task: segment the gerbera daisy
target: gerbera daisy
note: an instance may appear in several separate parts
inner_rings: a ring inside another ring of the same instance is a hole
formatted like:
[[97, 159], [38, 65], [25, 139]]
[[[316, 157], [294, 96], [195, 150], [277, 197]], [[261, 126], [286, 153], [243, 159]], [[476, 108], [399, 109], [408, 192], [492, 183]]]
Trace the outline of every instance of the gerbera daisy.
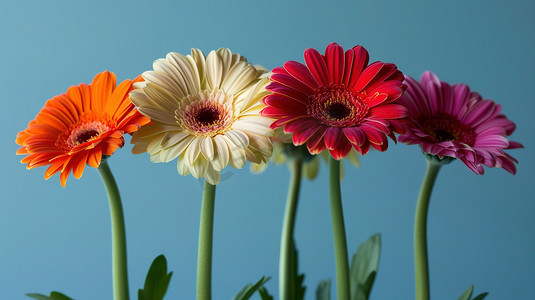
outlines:
[[511, 135], [515, 129], [515, 124], [500, 113], [502, 107], [491, 100], [484, 100], [477, 92], [472, 92], [466, 84], [458, 84], [451, 86], [445, 82], [441, 82], [435, 74], [428, 71], [423, 73], [420, 83], [408, 76], [406, 77], [407, 91], [397, 102], [407, 107], [410, 121], [408, 131], [399, 137], [400, 141], [409, 144], [419, 144], [425, 153], [437, 156], [441, 159], [445, 157], [458, 158], [476, 174], [484, 174], [483, 164], [489, 167], [501, 167], [515, 175], [517, 160], [503, 150], [523, 147], [520, 143], [508, 140], [507, 136]]
[[100, 165], [102, 157], [112, 155], [116, 149], [124, 145], [124, 134], [134, 132], [150, 120], [139, 113], [127, 97], [132, 88], [132, 80], [125, 80], [116, 87], [116, 76], [112, 73], [106, 71], [96, 75], [91, 85], [83, 84], [70, 87], [66, 93], [55, 97], [47, 101], [44, 107], [30, 123], [26, 129], [18, 134], [16, 143], [22, 146], [16, 153], [20, 155], [27, 155], [20, 163], [27, 163], [27, 169], [49, 165], [44, 175], [45, 180], [59, 172], [61, 184], [64, 188], [71, 170], [75, 178], [80, 178], [86, 165], [96, 168]]
[[178, 157], [177, 168], [181, 175], [191, 174], [197, 178], [204, 177], [211, 184], [217, 184], [220, 179], [220, 171], [228, 165], [241, 169], [248, 160], [257, 163], [266, 161], [271, 155], [272, 147], [269, 137], [271, 120], [258, 114], [265, 106], [259, 101], [269, 93], [264, 89], [269, 81], [266, 76], [267, 70], [252, 65], [243, 57], [237, 54], [232, 54], [229, 49], [223, 48], [212, 52], [206, 57], [199, 49], [191, 49], [191, 55], [184, 56], [174, 52], [167, 54], [166, 58], [156, 60], [153, 65], [154, 70], [142, 73], [145, 82], [136, 83], [136, 88], [131, 94], [131, 99], [141, 113], [151, 118], [152, 123], [136, 133], [132, 140], [134, 154], [147, 152], [153, 162], [168, 162]]
[[324, 56], [314, 49], [305, 49], [304, 56], [306, 65], [293, 61], [286, 62], [283, 67], [275, 68], [271, 77], [272, 83], [266, 88], [273, 93], [262, 100], [268, 107], [261, 111], [263, 115], [277, 120], [271, 124], [272, 128], [283, 126], [285, 131], [293, 134], [293, 144], [298, 145], [306, 144], [311, 154], [317, 154], [327, 148], [335, 159], [340, 159], [346, 156], [353, 147], [364, 156], [371, 147], [384, 152], [388, 146], [387, 135], [395, 141], [394, 132], [403, 132], [399, 119], [405, 117], [407, 111], [403, 106], [393, 103], [403, 92], [403, 75], [394, 64], [377, 62], [368, 65], [368, 52], [361, 46], [356, 46], [344, 53], [343, 48], [334, 42], [327, 46]]

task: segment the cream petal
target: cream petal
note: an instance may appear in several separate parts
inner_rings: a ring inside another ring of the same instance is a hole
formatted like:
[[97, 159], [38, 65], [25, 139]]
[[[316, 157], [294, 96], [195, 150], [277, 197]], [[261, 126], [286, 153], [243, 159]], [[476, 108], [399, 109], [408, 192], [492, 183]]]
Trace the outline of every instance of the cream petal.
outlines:
[[206, 88], [206, 59], [202, 51], [198, 49], [193, 48], [192, 50], [191, 48], [191, 56], [197, 68], [199, 76], [200, 87], [200, 91]]
[[146, 152], [148, 143], [148, 140], [143, 139], [139, 139], [134, 145], [131, 151], [133, 155], [144, 153]]
[[232, 66], [237, 63], [242, 61], [247, 62], [247, 59], [243, 56], [241, 56], [241, 55], [237, 53], [233, 53], [232, 56], [231, 64]]
[[191, 55], [187, 55], [186, 58], [193, 72], [192, 74], [193, 78], [192, 77], [195, 91], [197, 92], [201, 90], [202, 81], [204, 80], [204, 69], [199, 69], [198, 65], [194, 59]]
[[241, 130], [248, 133], [253, 133], [263, 135], [267, 135], [271, 132], [270, 125], [272, 120], [262, 117], [245, 117], [247, 118], [240, 119], [235, 122], [232, 127], [236, 130]]
[[211, 51], [208, 56], [206, 61], [207, 73], [207, 83], [209, 88], [213, 90], [220, 87], [223, 76], [223, 63], [220, 58], [215, 51]]
[[185, 90], [186, 94], [193, 94], [199, 91], [196, 87], [197, 76], [195, 75], [196, 71], [192, 67], [192, 66], [188, 61], [186, 57], [180, 54], [175, 52], [175, 53], [168, 54], [167, 59], [174, 67], [176, 72], [176, 78], [180, 80], [183, 85], [182, 86]]
[[142, 126], [139, 130], [134, 133], [134, 137], [139, 138], [143, 138], [152, 136], [156, 134], [164, 132], [175, 131], [179, 129], [180, 128], [176, 125], [171, 125], [160, 123], [153, 123], [153, 124]]
[[146, 106], [140, 106], [139, 108], [138, 106], [138, 111], [142, 114], [150, 118], [151, 118], [152, 121], [156, 121], [170, 125], [177, 124], [174, 114], [174, 112], [170, 112], [150, 106], [144, 107]]
[[173, 94], [161, 87], [150, 82], [149, 82], [143, 90], [147, 96], [149, 98], [160, 107], [169, 112], [172, 113], [177, 109], [181, 100], [179, 97]]
[[220, 173], [220, 172], [216, 170], [209, 164], [204, 175], [205, 180], [209, 183], [213, 185], [217, 185], [220, 181], [221, 178]]
[[250, 165], [252, 173], [260, 173], [264, 171], [267, 168], [268, 164], [267, 162], [263, 162], [261, 163], [253, 163]]
[[152, 163], [161, 163], [162, 161], [160, 159], [160, 151], [157, 151], [157, 152], [150, 154], [150, 159]]
[[140, 81], [138, 82], [134, 82], [132, 85], [134, 89], [141, 89], [146, 85], [146, 81]]
[[237, 94], [250, 84], [256, 77], [256, 69], [251, 65], [244, 62], [240, 62], [233, 66], [226, 75], [221, 85], [221, 89], [222, 89], [228, 94]]
[[188, 166], [185, 162], [184, 155], [180, 155], [178, 158], [177, 163], [177, 170], [180, 175], [185, 176], [189, 175], [190, 173], [189, 167]]
[[189, 168], [190, 172], [195, 178], [199, 178], [205, 175], [209, 162], [209, 161], [205, 159], [202, 155], [199, 155], [197, 159], [195, 160], [193, 164], [191, 164]]
[[187, 137], [181, 140], [181, 141], [170, 147], [162, 150], [160, 156], [160, 160], [164, 162], [168, 162], [174, 159], [178, 156], [182, 154], [186, 148], [190, 145], [194, 138], [193, 136], [187, 136]]
[[245, 92], [240, 94], [235, 101], [235, 107], [239, 109], [241, 113], [242, 112], [246, 111], [254, 107], [260, 107], [262, 108], [266, 106], [260, 102], [266, 96], [270, 94], [265, 88], [269, 82], [270, 82], [268, 78], [263, 78], [252, 86]]
[[268, 137], [261, 135], [253, 134], [249, 134], [249, 148], [251, 148], [258, 152], [262, 155], [264, 160], [266, 160], [271, 156], [273, 149], [272, 143]]
[[226, 132], [225, 131], [225, 136], [227, 136], [234, 144], [240, 148], [244, 149], [245, 148], [249, 145], [249, 140], [248, 136], [244, 132], [237, 130], [230, 130]]
[[224, 139], [227, 146], [229, 150], [229, 165], [230, 165], [235, 168], [240, 169], [245, 165], [246, 161], [246, 157], [245, 150], [240, 148], [233, 143], [229, 138], [223, 135], [220, 136]]
[[[252, 117], [259, 116], [261, 111], [266, 107], [262, 105], [255, 105], [240, 113], [240, 117]], [[273, 120], [270, 120], [270, 122], [273, 122]]]
[[229, 149], [226, 140], [220, 135], [218, 135], [213, 138], [213, 140], [215, 148], [214, 158], [213, 158], [212, 162], [214, 169], [219, 171], [226, 167], [228, 165], [230, 156], [229, 151]]
[[259, 153], [248, 148], [249, 149], [245, 149], [245, 151], [246, 159], [254, 163], [260, 163], [264, 161], [265, 160], [262, 160], [261, 156]]
[[164, 148], [168, 148], [174, 146], [174, 145], [182, 140], [189, 135], [186, 131], [179, 130], [177, 131], [166, 132], [166, 134], [162, 140], [161, 143], [161, 147]]
[[200, 153], [200, 143], [203, 139], [200, 137], [194, 137], [194, 138], [189, 145], [185, 150], [184, 156], [185, 162], [187, 165], [191, 165], [196, 160]]
[[132, 91], [131, 91], [129, 95], [130, 99], [132, 102], [137, 107], [143, 106], [148, 107], [152, 107], [152, 106], [160, 108], [162, 107], [160, 106], [147, 96], [143, 90], [141, 89], [137, 89]]
[[147, 152], [152, 155], [153, 154], [160, 151], [161, 150], [161, 146], [160, 145], [162, 140], [165, 135], [165, 133], [161, 133], [151, 138], [147, 146]]
[[162, 86], [162, 88], [166, 89], [173, 93], [177, 95], [177, 97], [181, 98], [185, 97], [188, 93], [187, 84], [182, 76], [175, 66], [166, 60], [163, 60], [157, 64], [155, 62], [154, 66], [155, 74], [161, 73], [161, 76], [166, 76], [166, 80], [170, 82], [170, 86]]
[[232, 66], [233, 58], [233, 56], [229, 48], [221, 48], [217, 50], [217, 54], [220, 58], [222, 63], [223, 68], [223, 72], [222, 75], [224, 79], [227, 75], [229, 70]]
[[212, 137], [204, 137], [202, 140], [201, 144], [200, 142], [200, 147], [202, 155], [208, 160], [211, 161], [214, 159], [215, 151], [212, 139]]
[[154, 71], [148, 71], [144, 72], [142, 76], [145, 80], [145, 83], [151, 83], [160, 87], [181, 98], [184, 97], [185, 93], [182, 87], [179, 82], [175, 79], [171, 69], [168, 64], [166, 60], [157, 60], [154, 64]]

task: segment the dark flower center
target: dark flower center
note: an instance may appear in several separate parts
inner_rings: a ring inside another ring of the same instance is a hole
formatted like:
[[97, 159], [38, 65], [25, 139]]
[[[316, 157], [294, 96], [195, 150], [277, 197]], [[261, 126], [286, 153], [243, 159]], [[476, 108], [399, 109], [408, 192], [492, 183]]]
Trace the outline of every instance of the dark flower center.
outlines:
[[436, 129], [434, 133], [435, 135], [435, 139], [439, 140], [440, 141], [445, 141], [454, 140], [455, 138], [449, 131], [440, 129]]
[[327, 114], [333, 119], [338, 120], [342, 120], [351, 114], [351, 109], [349, 108], [343, 103], [337, 102], [339, 103], [333, 103], [329, 106], [327, 108]]
[[[209, 94], [207, 98], [202, 98], [191, 102], [175, 111], [175, 117], [179, 125], [190, 132], [192, 134], [206, 136], [215, 136], [227, 130], [232, 123], [232, 117], [229, 107], [219, 98], [226, 96], [222, 93]], [[206, 97], [207, 95], [202, 94], [201, 96]]]
[[315, 90], [315, 93], [309, 97], [309, 102], [307, 106], [307, 113], [323, 124], [332, 127], [350, 127], [359, 124], [362, 119], [366, 116], [369, 110], [368, 104], [365, 102], [366, 94], [354, 92], [342, 86], [334, 85], [329, 86], [322, 86]]
[[476, 134], [471, 127], [463, 123], [456, 118], [445, 113], [440, 112], [433, 116], [422, 116], [418, 119], [418, 123], [420, 124], [423, 131], [433, 138], [433, 142], [458, 141], [471, 146], [475, 143]]
[[75, 124], [73, 124], [70, 128], [60, 135], [58, 137], [56, 144], [57, 147], [68, 151], [82, 144], [89, 142], [98, 138], [103, 134], [110, 131], [114, 129], [114, 125], [109, 122], [105, 120], [104, 121], [105, 117], [101, 116], [100, 120], [89, 120], [95, 116], [82, 116], [81, 120]]
[[90, 140], [90, 139], [99, 135], [99, 133], [97, 130], [91, 129], [80, 133], [74, 138], [75, 140], [78, 144], [82, 144]]
[[205, 107], [198, 110], [195, 117], [197, 121], [198, 122], [206, 126], [206, 125], [210, 125], [219, 120], [220, 118], [220, 114], [219, 110], [215, 107], [209, 106], [210, 107]]

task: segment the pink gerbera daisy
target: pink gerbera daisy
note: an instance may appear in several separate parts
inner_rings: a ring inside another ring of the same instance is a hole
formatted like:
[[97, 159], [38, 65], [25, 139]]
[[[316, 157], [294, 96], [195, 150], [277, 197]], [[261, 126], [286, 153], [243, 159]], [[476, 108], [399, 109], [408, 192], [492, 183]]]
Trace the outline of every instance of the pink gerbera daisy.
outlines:
[[480, 175], [484, 173], [483, 165], [490, 167], [501, 167], [515, 175], [517, 160], [503, 151], [507, 149], [523, 148], [522, 144], [508, 140], [507, 136], [511, 135], [515, 129], [515, 124], [500, 113], [502, 107], [491, 100], [484, 100], [477, 92], [472, 92], [466, 84], [458, 84], [451, 86], [445, 82], [441, 82], [433, 72], [425, 71], [419, 82], [408, 76], [406, 78], [407, 90], [398, 102], [406, 106], [409, 114], [409, 128], [406, 133], [398, 137], [400, 141], [409, 144], [419, 144], [425, 153], [438, 156], [441, 160], [445, 157], [458, 158], [475, 173]]
[[283, 126], [285, 132], [293, 134], [293, 144], [298, 145], [306, 144], [310, 153], [317, 154], [327, 148], [335, 159], [340, 159], [346, 156], [353, 146], [360, 154], [366, 154], [371, 147], [384, 152], [388, 147], [387, 135], [395, 141], [394, 133], [402, 132], [400, 119], [406, 116], [406, 110], [403, 106], [393, 103], [404, 92], [403, 75], [394, 64], [377, 62], [368, 65], [368, 52], [361, 46], [356, 46], [344, 53], [344, 49], [335, 42], [327, 46], [324, 56], [314, 49], [305, 49], [304, 56], [306, 65], [293, 61], [286, 62], [283, 67], [275, 68], [271, 77], [272, 83], [266, 88], [273, 93], [262, 100], [268, 106], [261, 112], [265, 116], [276, 119], [272, 124], [272, 128]]

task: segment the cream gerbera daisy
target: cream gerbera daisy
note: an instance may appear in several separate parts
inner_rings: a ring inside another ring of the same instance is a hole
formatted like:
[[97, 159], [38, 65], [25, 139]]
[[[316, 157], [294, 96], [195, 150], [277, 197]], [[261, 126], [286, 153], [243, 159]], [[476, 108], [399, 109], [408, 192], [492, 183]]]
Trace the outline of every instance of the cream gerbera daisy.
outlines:
[[151, 118], [151, 124], [141, 128], [132, 138], [134, 154], [148, 152], [152, 162], [168, 162], [178, 157], [177, 170], [182, 175], [192, 174], [196, 178], [204, 177], [209, 184], [217, 184], [220, 180], [220, 171], [228, 165], [239, 169], [243, 167], [247, 161], [258, 163], [265, 162], [272, 154], [272, 144], [267, 136], [271, 131], [269, 127], [273, 120], [259, 115], [260, 111], [266, 106], [259, 101], [270, 92], [264, 90], [269, 81], [266, 70], [252, 65], [243, 57], [224, 48], [215, 51], [211, 51], [207, 57], [198, 49], [191, 49], [191, 55], [186, 56], [173, 52], [167, 54], [166, 58], [156, 60], [153, 65], [154, 70], [143, 73], [144, 82], [137, 83], [130, 95], [131, 100], [142, 114]]

